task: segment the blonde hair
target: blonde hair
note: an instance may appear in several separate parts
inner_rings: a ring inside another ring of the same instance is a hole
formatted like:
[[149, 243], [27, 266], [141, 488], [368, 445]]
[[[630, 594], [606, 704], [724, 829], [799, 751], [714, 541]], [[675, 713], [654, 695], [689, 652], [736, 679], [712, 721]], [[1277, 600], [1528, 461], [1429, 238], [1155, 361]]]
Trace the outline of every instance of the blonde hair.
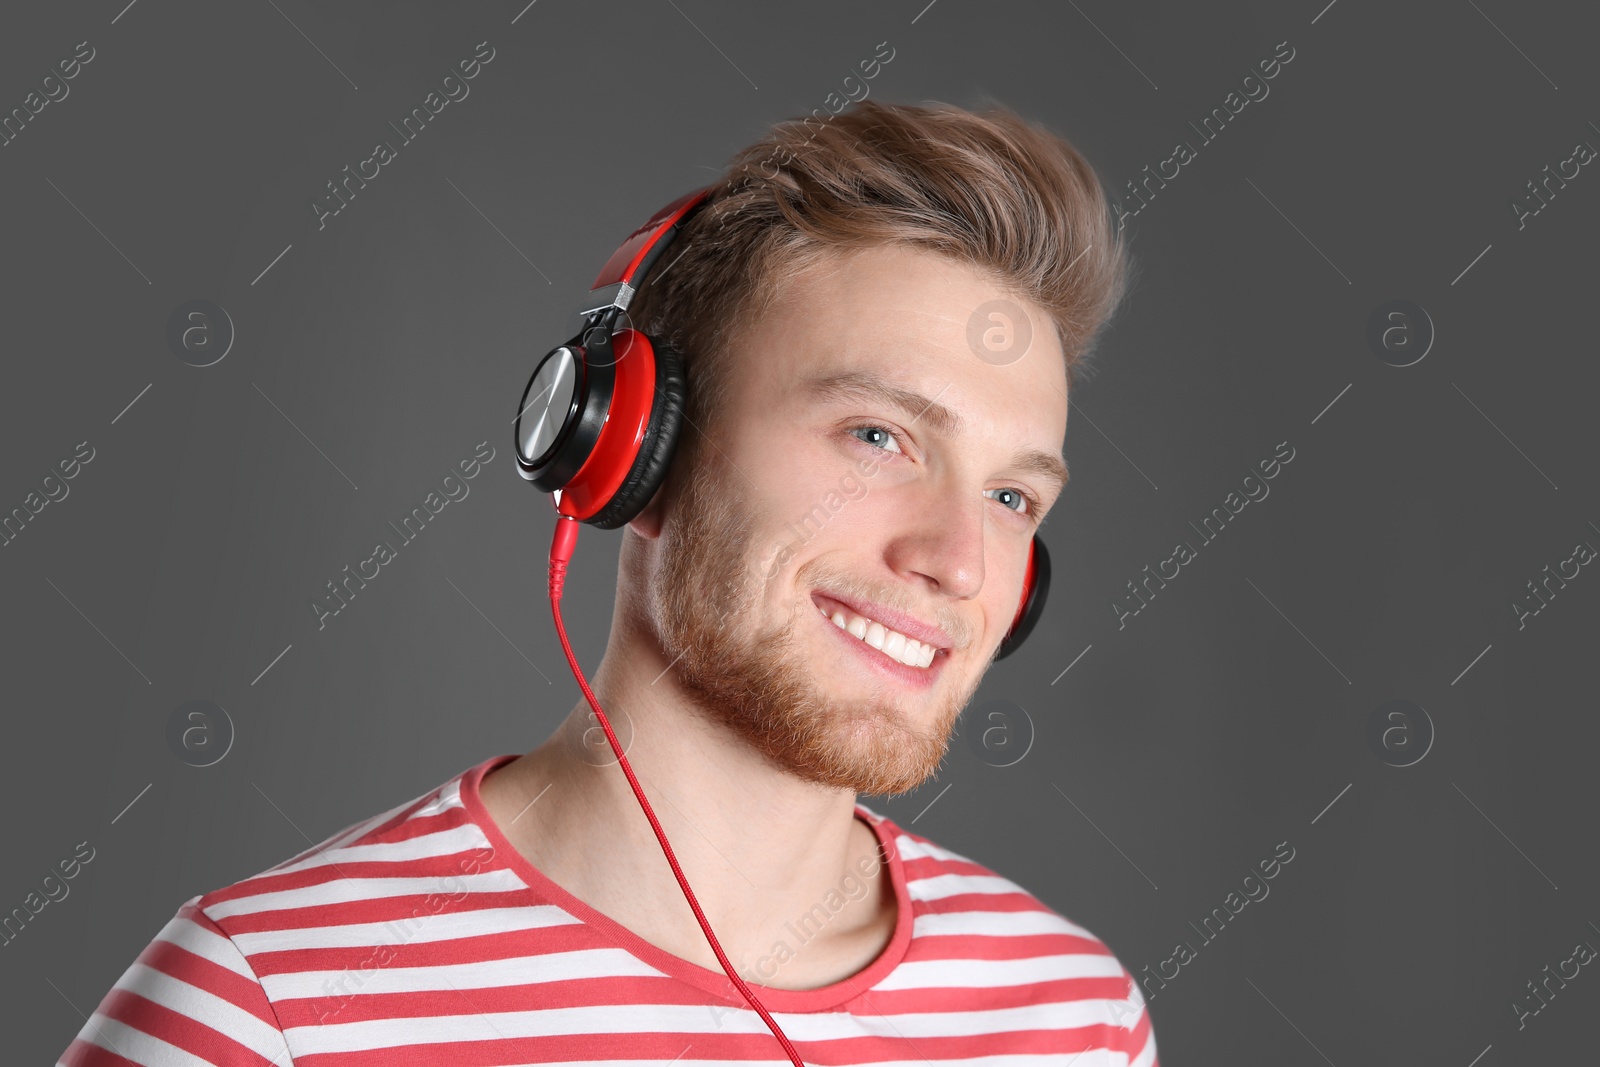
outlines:
[[785, 280], [797, 277], [837, 253], [897, 242], [943, 254], [988, 272], [1003, 291], [1032, 301], [1049, 314], [1065, 356], [1068, 387], [1086, 367], [1096, 335], [1113, 314], [1130, 284], [1131, 257], [1120, 243], [1108, 200], [1089, 162], [1065, 139], [997, 104], [976, 112], [937, 102], [916, 106], [862, 100], [826, 120], [810, 117], [780, 121], [758, 140], [736, 153], [702, 209], [692, 217], [634, 298], [628, 314], [634, 327], [671, 342], [683, 356], [690, 385], [683, 435], [688, 452], [723, 407], [731, 346], [741, 323], [760, 316]]

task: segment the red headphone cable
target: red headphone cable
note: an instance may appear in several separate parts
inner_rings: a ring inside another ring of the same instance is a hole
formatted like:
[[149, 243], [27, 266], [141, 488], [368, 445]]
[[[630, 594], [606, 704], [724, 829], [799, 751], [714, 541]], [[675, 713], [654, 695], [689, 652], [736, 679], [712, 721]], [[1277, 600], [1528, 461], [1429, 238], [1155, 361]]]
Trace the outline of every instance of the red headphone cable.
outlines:
[[777, 1038], [795, 1067], [806, 1067], [797, 1052], [776, 1022], [732, 967], [711, 928], [687, 881], [664, 833], [630, 766], [608, 719], [582, 673], [568, 640], [561, 614], [560, 605], [567, 568], [575, 548], [580, 522], [571, 516], [558, 514], [549, 560], [549, 588], [556, 630], [569, 664], [584, 694], [597, 716], [639, 803], [647, 816], [672, 870], [708, 941], [728, 976]]

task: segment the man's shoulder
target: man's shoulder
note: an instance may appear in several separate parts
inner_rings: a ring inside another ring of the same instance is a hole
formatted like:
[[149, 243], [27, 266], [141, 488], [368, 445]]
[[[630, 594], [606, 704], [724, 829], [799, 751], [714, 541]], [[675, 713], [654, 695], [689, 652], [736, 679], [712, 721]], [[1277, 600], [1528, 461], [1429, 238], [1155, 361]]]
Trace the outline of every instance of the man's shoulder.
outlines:
[[942, 914], [973, 912], [999, 916], [1031, 917], [1017, 920], [1023, 924], [1104, 945], [1093, 933], [1062, 915], [1020, 884], [979, 861], [941, 845], [923, 835], [915, 833], [860, 805], [866, 813], [888, 829], [904, 868], [908, 892], [912, 900], [927, 906], [925, 911]]
[[[136, 1056], [118, 1063], [193, 1062], [236, 1063], [284, 1063], [291, 1055], [285, 1034], [326, 1022], [359, 1003], [354, 994], [407, 943], [425, 946], [475, 934], [483, 923], [456, 906], [475, 891], [492, 901], [518, 888], [517, 877], [502, 864], [462, 799], [462, 781], [484, 769], [481, 764], [382, 812], [348, 826], [307, 849], [249, 877], [185, 901], [113, 987], [75, 1041], [65, 1060], [89, 1063], [92, 1056], [109, 1056], [110, 1033]], [[552, 920], [535, 908], [528, 925]]]
[[308, 848], [261, 871], [192, 899], [187, 905], [231, 936], [303, 924], [308, 927], [360, 921], [363, 908], [375, 900], [396, 895], [427, 895], [437, 883], [473, 872], [451, 862], [451, 857], [492, 851], [486, 838], [464, 809], [459, 786], [469, 770], [379, 813], [350, 824]]
[[1097, 973], [1117, 983], [1133, 986], [1132, 976], [1105, 941], [1088, 928], [1048, 904], [1023, 885], [983, 863], [885, 819], [881, 820], [890, 830], [904, 870], [907, 891], [916, 913], [914, 936], [972, 937], [975, 951], [981, 943], [994, 952], [1009, 955], [1025, 942], [1030, 953], [1040, 956], [1070, 956], [1078, 958], [1077, 974]]
[[1107, 943], [1090, 930], [1049, 905], [1025, 887], [984, 864], [875, 815], [890, 833], [903, 867], [907, 893], [914, 909], [912, 967], [898, 985], [923, 980], [966, 987], [969, 1006], [1025, 988], [1028, 1003], [1049, 1009], [1053, 1026], [1065, 1021], [1112, 1053], [1122, 1053], [1129, 1067], [1156, 1067], [1156, 1047], [1143, 993], [1135, 979]]

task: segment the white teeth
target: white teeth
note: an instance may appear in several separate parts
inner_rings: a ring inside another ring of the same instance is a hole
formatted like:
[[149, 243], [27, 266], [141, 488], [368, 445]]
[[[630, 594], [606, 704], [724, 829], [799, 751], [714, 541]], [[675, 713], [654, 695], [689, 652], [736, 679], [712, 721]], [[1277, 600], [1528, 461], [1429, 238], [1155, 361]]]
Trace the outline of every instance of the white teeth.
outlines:
[[819, 612], [832, 621], [835, 625], [901, 663], [918, 668], [925, 668], [930, 665], [936, 653], [934, 648], [885, 627], [880, 623], [852, 613], [836, 610], [830, 615], [819, 607]]
[[883, 650], [886, 632], [886, 628], [876, 621], [872, 621], [868, 625], [864, 641], [876, 649]]

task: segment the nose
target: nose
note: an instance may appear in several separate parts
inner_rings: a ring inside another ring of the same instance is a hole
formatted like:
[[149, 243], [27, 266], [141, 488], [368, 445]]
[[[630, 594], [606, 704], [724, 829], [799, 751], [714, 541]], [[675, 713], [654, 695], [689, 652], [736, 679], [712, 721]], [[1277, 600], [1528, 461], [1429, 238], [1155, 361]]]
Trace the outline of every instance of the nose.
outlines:
[[990, 502], [978, 494], [971, 494], [971, 499], [955, 500], [951, 493], [931, 487], [915, 501], [907, 500], [900, 535], [890, 540], [888, 563], [896, 573], [925, 580], [934, 591], [949, 597], [966, 600], [976, 597], [982, 588], [985, 574], [984, 560], [985, 506]]

